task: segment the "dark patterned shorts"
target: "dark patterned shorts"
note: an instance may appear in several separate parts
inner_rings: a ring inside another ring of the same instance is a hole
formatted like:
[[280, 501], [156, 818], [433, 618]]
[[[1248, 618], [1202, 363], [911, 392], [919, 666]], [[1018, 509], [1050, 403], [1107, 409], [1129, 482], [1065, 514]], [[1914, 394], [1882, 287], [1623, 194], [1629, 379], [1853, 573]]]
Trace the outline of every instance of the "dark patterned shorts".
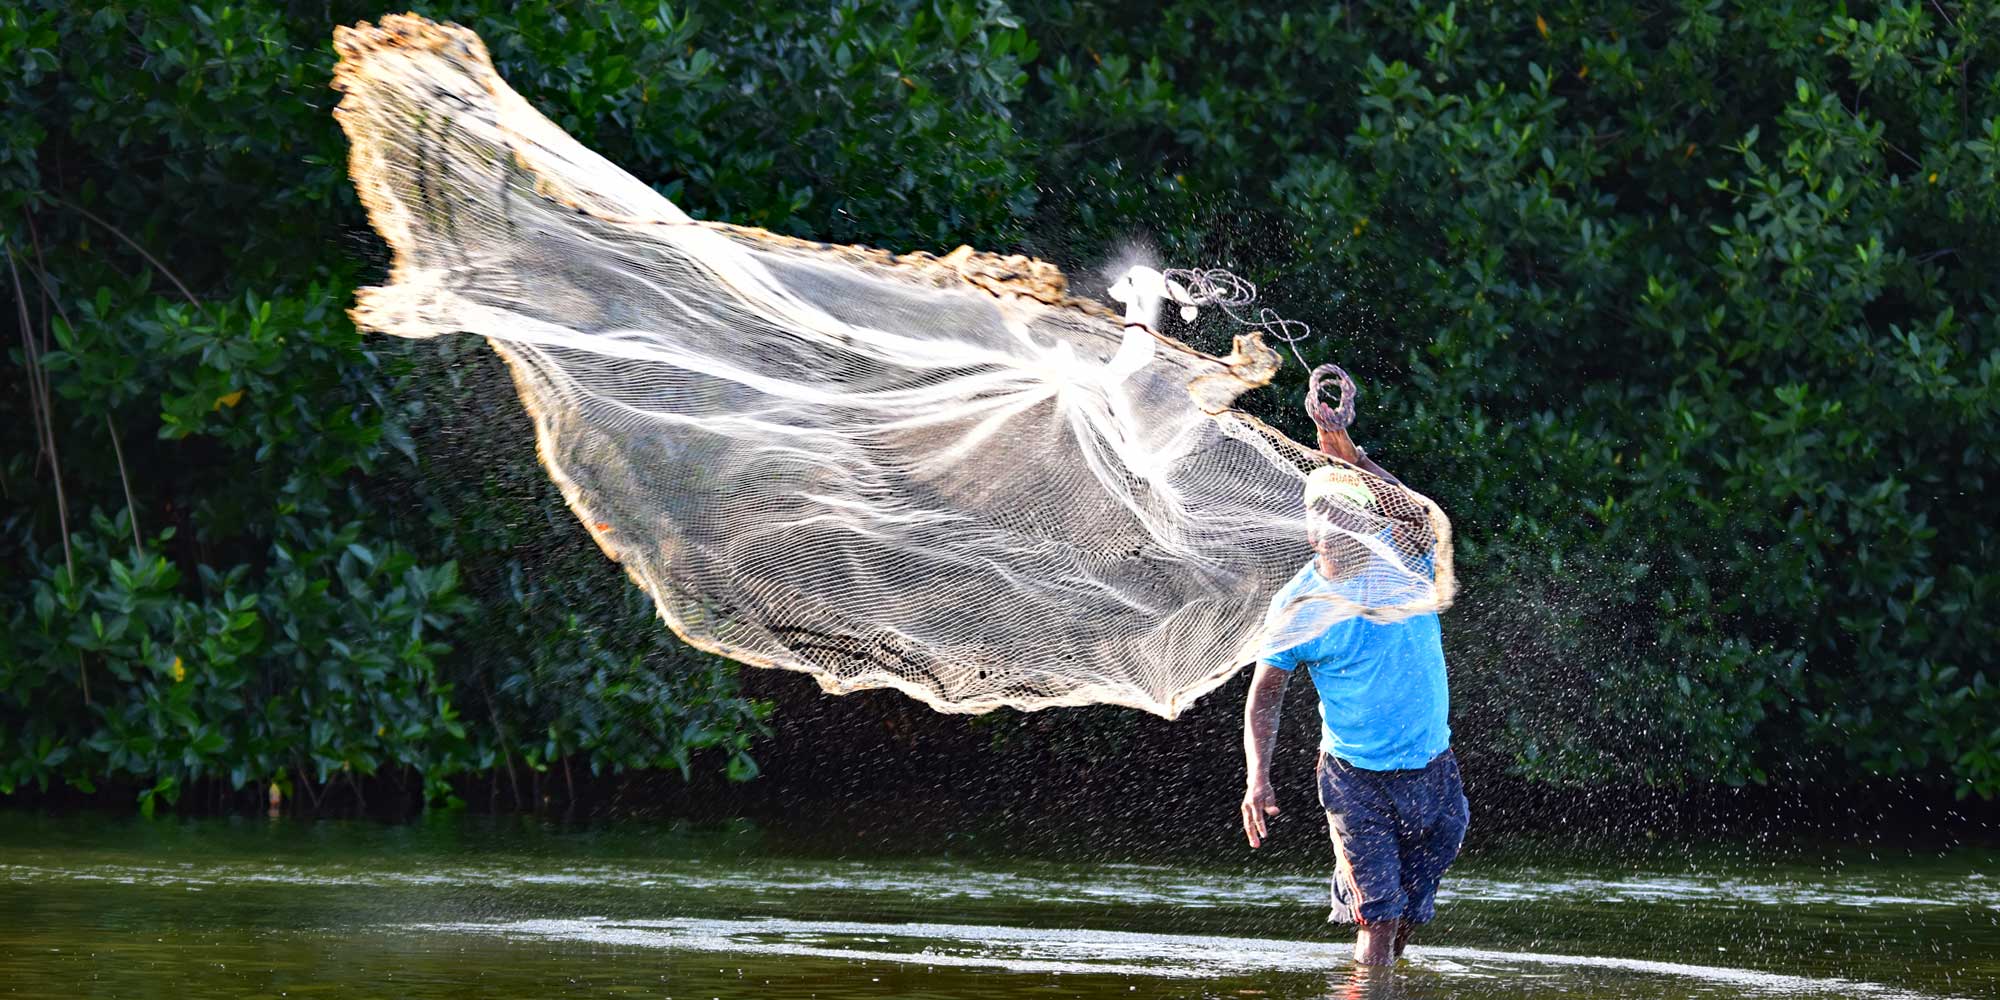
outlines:
[[1457, 856], [1469, 822], [1469, 804], [1463, 792], [1458, 764], [1448, 748], [1422, 768], [1392, 771], [1365, 770], [1323, 752], [1319, 755], [1318, 780], [1320, 800], [1327, 813], [1337, 867], [1332, 882], [1332, 921], [1366, 925], [1399, 918], [1419, 925], [1433, 919], [1435, 894], [1444, 873]]

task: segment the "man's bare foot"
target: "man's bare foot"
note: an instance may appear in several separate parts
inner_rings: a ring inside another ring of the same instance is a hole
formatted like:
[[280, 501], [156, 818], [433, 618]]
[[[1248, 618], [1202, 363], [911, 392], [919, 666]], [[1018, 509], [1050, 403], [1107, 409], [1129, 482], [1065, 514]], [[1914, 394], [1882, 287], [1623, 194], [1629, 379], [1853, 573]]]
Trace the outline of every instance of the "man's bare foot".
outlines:
[[1393, 964], [1400, 953], [1399, 944], [1405, 935], [1403, 921], [1397, 920], [1362, 927], [1358, 933], [1354, 954], [1356, 963], [1372, 966], [1385, 966]]

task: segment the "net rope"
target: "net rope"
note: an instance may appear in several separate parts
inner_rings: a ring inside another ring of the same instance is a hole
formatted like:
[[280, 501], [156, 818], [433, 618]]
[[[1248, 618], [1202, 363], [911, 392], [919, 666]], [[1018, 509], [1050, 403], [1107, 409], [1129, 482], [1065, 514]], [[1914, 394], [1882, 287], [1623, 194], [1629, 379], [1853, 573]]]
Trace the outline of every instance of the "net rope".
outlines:
[[[572, 140], [504, 84], [473, 32], [407, 15], [336, 30], [338, 119], [351, 141], [350, 172], [375, 227], [395, 252], [387, 283], [360, 291], [350, 314], [360, 328], [403, 337], [481, 335], [506, 362], [535, 428], [539, 458], [586, 529], [655, 601], [663, 618], [686, 642], [746, 663], [809, 672], [830, 692], [893, 687], [947, 712], [1111, 702], [1171, 717], [1251, 660], [1355, 614], [1386, 621], [1446, 606], [1453, 593], [1449, 523], [1431, 500], [1302, 446], [1231, 405], [1240, 394], [1268, 383], [1281, 362], [1254, 331], [1237, 336], [1229, 356], [1208, 356], [1069, 292], [1052, 264], [961, 249], [941, 257], [814, 243], [692, 218], [648, 186]], [[1268, 607], [1310, 557], [1309, 532], [1336, 568], [1333, 586]]]

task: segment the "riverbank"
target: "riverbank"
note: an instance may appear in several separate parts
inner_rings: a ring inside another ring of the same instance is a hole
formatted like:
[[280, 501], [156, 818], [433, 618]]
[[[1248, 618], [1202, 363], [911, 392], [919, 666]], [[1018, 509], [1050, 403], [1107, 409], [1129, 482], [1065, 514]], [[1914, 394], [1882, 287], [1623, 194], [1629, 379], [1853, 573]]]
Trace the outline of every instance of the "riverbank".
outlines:
[[[593, 773], [579, 763], [539, 772], [517, 764], [454, 785], [466, 813], [541, 817], [571, 823], [629, 819], [718, 829], [740, 821], [765, 830], [808, 829], [870, 851], [951, 850], [968, 843], [1006, 845], [1054, 857], [1176, 859], [1233, 856], [1243, 847], [1235, 826], [1241, 786], [1240, 679], [1172, 722], [1115, 708], [943, 716], [891, 691], [829, 697], [804, 676], [761, 670], [744, 675], [748, 692], [775, 705], [772, 733], [754, 747], [762, 772], [748, 782], [726, 780], [719, 760], [697, 757], [687, 780], [677, 773]], [[1948, 788], [1904, 780], [1843, 787], [1795, 781], [1764, 787], [1560, 787], [1527, 782], [1509, 775], [1510, 762], [1488, 746], [1463, 742], [1457, 748], [1475, 813], [1468, 844], [1479, 848], [1522, 842], [1584, 843], [1641, 856], [1658, 846], [1699, 851], [1713, 844], [1870, 846], [1926, 852], [2000, 843], [2000, 802], [1955, 799]], [[1290, 697], [1274, 776], [1284, 812], [1269, 852], [1306, 862], [1325, 848], [1312, 777], [1317, 727], [1309, 688]], [[408, 820], [423, 814], [418, 782], [388, 774], [368, 780], [339, 775], [311, 793], [296, 788], [279, 812], [296, 817]], [[192, 786], [169, 811], [183, 816], [262, 815], [269, 810], [266, 788], [232, 790], [218, 781]], [[135, 790], [107, 786], [88, 796], [70, 790], [22, 791], [6, 804], [13, 809], [83, 810], [115, 817], [129, 811]]]

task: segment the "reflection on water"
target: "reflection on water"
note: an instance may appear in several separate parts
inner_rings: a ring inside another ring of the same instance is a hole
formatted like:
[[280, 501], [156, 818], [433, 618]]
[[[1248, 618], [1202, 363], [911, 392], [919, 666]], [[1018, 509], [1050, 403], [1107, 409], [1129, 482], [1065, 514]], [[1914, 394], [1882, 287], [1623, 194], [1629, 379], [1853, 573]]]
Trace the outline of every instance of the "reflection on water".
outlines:
[[[407, 929], [418, 934], [478, 934], [512, 938], [763, 957], [812, 958], [905, 963], [930, 968], [985, 968], [1017, 973], [1119, 975], [1150, 978], [1208, 980], [1266, 972], [1318, 972], [1350, 966], [1351, 942], [1279, 940], [1192, 935], [930, 923], [883, 924], [829, 921], [672, 919], [622, 920], [583, 918], [415, 925]], [[1814, 978], [1723, 967], [1611, 957], [1512, 952], [1469, 947], [1411, 946], [1405, 964], [1446, 978], [1531, 981], [1548, 975], [1624, 977], [1651, 997], [1673, 988], [1657, 980], [1685, 980], [1713, 990], [1727, 988], [1742, 996], [1827, 996], [1917, 1000], [1926, 994], [1883, 985], [1836, 978]], [[1389, 996], [1410, 977], [1358, 966], [1336, 980], [1335, 996]]]
[[0, 996], [195, 998], [250, 996], [794, 998], [1093, 997], [1468, 998], [2000, 998], [2000, 893], [1991, 851], [1891, 860], [1839, 853], [1787, 861], [1618, 864], [1469, 857], [1453, 875], [1440, 914], [1393, 973], [1353, 970], [1350, 937], [1324, 924], [1324, 873], [1246, 860], [1241, 868], [1059, 863], [1039, 860], [810, 857], [762, 845], [757, 836], [624, 827], [579, 831], [451, 818], [406, 827], [225, 821], [138, 823], [0, 814]]

